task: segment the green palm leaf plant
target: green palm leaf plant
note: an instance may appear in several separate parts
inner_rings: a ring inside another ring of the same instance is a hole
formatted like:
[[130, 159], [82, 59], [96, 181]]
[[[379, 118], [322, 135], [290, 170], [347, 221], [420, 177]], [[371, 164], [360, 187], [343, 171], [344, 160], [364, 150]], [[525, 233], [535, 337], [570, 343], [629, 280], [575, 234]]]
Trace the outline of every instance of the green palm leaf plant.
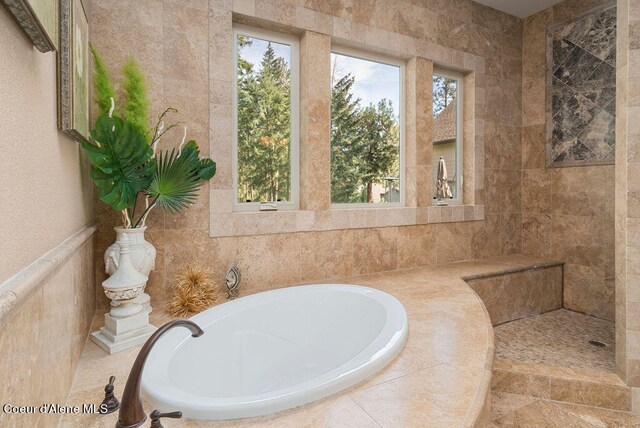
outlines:
[[123, 211], [135, 205], [137, 194], [147, 188], [153, 179], [156, 161], [153, 157], [153, 151], [142, 134], [129, 122], [125, 122], [119, 118], [100, 115], [91, 133], [92, 142], [86, 141], [82, 142], [82, 146], [85, 150], [91, 164], [90, 175], [98, 189], [99, 199], [103, 202], [109, 204], [114, 210]]
[[202, 182], [211, 178], [215, 173], [216, 167], [215, 162], [207, 158], [199, 159], [199, 149], [196, 142], [192, 140], [180, 152], [173, 149], [165, 151], [159, 155], [155, 174], [146, 192], [153, 200], [151, 207], [158, 206], [172, 213], [177, 213], [191, 204], [195, 203], [199, 188]]
[[[146, 97], [146, 86], [143, 75], [134, 60], [129, 60], [124, 68], [126, 101], [122, 109], [116, 109], [115, 90], [110, 82], [105, 64], [95, 48], [91, 46], [95, 67], [93, 83], [95, 98], [100, 114], [91, 132], [91, 140], [81, 142], [91, 164], [90, 175], [98, 190], [98, 199], [122, 214], [124, 228], [143, 227], [152, 208], [159, 207], [172, 213], [179, 213], [195, 202], [202, 183], [212, 178], [216, 171], [215, 161], [205, 157], [201, 158], [197, 143], [192, 140], [173, 149], [156, 153], [158, 141], [168, 131], [181, 123], [173, 123], [165, 127], [165, 117], [178, 111], [170, 107], [162, 113], [154, 127], [148, 129], [146, 114], [149, 103]], [[144, 211], [136, 217], [136, 207], [139, 200], [144, 200]], [[118, 117], [121, 110], [124, 117]]]
[[[101, 201], [111, 206], [114, 210], [121, 211], [125, 228], [144, 226], [149, 213], [153, 208], [158, 207], [175, 214], [195, 203], [201, 184], [215, 176], [216, 163], [207, 157], [201, 159], [198, 144], [193, 140], [177, 149], [165, 150], [156, 155], [153, 148], [156, 138], [149, 144], [145, 137], [135, 124], [114, 116], [100, 115], [91, 133], [91, 140], [82, 143], [91, 164], [90, 175], [98, 190], [98, 196]], [[136, 207], [139, 195], [144, 195], [145, 208], [141, 215], [136, 219]]]

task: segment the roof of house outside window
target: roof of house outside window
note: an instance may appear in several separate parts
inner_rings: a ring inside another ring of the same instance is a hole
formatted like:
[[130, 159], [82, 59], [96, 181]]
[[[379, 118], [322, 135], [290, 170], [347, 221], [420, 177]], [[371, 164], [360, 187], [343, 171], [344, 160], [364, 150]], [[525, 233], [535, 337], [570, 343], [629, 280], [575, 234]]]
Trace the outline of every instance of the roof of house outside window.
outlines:
[[456, 100], [454, 99], [452, 103], [447, 106], [439, 115], [434, 118], [433, 125], [433, 140], [434, 144], [455, 140], [456, 136]]

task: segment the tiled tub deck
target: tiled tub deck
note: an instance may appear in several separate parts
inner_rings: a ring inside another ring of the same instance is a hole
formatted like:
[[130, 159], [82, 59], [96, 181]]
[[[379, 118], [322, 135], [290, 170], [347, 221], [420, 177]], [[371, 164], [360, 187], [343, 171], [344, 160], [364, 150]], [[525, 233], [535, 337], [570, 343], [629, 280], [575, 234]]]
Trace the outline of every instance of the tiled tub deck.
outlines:
[[[343, 278], [327, 281], [369, 286], [388, 292], [402, 301], [408, 313], [410, 328], [409, 339], [400, 356], [385, 369], [367, 381], [337, 395], [291, 410], [258, 418], [219, 422], [184, 420], [179, 421], [167, 420], [165, 426], [241, 427], [248, 426], [350, 426], [393, 427], [400, 426], [490, 426], [491, 382], [494, 352], [494, 333], [487, 309], [465, 280], [484, 286], [483, 280], [558, 267], [558, 263], [525, 256], [509, 256]], [[102, 398], [104, 385], [111, 374], [116, 375], [116, 394], [119, 398], [138, 347], [110, 356], [88, 340], [85, 347], [67, 404], [98, 403]], [[117, 415], [100, 416], [83, 414], [63, 415], [60, 426], [97, 427], [114, 425]], [[157, 303], [151, 321], [157, 325], [167, 322], [170, 318]], [[532, 306], [515, 314], [527, 314], [531, 311], [548, 308], [543, 306]], [[102, 324], [102, 315], [95, 317], [93, 331]], [[153, 410], [145, 403], [146, 412]], [[555, 274], [547, 272], [552, 279]]]

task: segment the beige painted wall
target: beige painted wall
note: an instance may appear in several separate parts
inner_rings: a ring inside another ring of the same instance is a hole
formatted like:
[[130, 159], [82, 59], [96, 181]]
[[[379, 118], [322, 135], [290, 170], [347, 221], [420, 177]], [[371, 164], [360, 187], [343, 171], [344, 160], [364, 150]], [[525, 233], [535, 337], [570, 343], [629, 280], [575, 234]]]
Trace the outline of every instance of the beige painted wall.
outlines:
[[608, 320], [614, 320], [615, 265], [614, 260], [614, 166], [586, 166], [566, 168], [545, 168], [545, 142], [546, 28], [550, 25], [568, 20], [596, 7], [608, 4], [610, 0], [593, 0], [583, 1], [567, 0], [553, 7], [526, 18], [523, 25], [522, 153], [523, 173], [522, 191], [523, 203], [523, 249], [526, 254], [554, 257], [566, 261], [564, 272], [564, 307]]
[[[92, 222], [91, 192], [84, 160], [80, 153], [78, 144], [58, 132], [56, 122], [56, 80], [55, 53], [43, 54], [36, 50], [4, 8], [0, 6], [0, 219], [0, 284]], [[88, 240], [66, 259], [11, 312], [3, 319], [0, 328], [0, 358], [5, 368], [5, 375], [0, 390], [0, 402], [24, 405], [65, 402], [95, 310], [93, 240]], [[57, 427], [58, 415], [13, 415], [0, 413], [0, 426]]]
[[86, 164], [80, 154], [79, 145], [57, 130], [56, 95], [56, 58], [54, 53], [40, 53], [22, 32], [5, 9], [0, 7], [0, 74], [2, 81], [0, 88], [0, 139], [2, 150], [0, 157], [0, 251], [3, 259], [0, 265], [0, 284], [5, 280], [90, 223], [92, 219], [91, 193], [87, 191], [88, 187]]
[[[478, 77], [483, 88], [482, 103], [476, 105], [476, 125], [486, 132], [485, 141], [476, 141], [477, 156], [485, 155], [484, 144], [490, 141], [497, 154], [476, 176], [475, 203], [485, 205], [485, 220], [478, 221], [377, 228], [285, 233], [271, 235], [213, 238], [209, 236], [209, 188], [204, 188], [196, 206], [183, 215], [176, 216], [155, 212], [149, 222], [149, 238], [158, 248], [157, 264], [147, 287], [154, 302], [171, 297], [173, 276], [182, 265], [194, 260], [213, 268], [219, 282], [231, 263], [237, 263], [243, 275], [243, 290], [256, 290], [319, 279], [403, 268], [470, 258], [522, 252], [520, 99], [521, 87], [521, 20], [479, 5], [468, 0], [443, 1], [361, 1], [357, 6], [345, 1], [269, 0], [265, 1], [195, 0], [187, 2], [141, 0], [134, 3], [115, 0], [94, 1], [91, 18], [92, 40], [115, 73], [129, 54], [138, 59], [149, 80], [153, 116], [169, 105], [178, 108], [190, 122], [189, 137], [196, 139], [207, 152], [210, 140], [216, 142], [211, 157], [218, 160], [227, 157], [231, 149], [228, 120], [209, 120], [228, 108], [232, 59], [228, 51], [231, 35], [224, 35], [233, 17], [238, 18], [242, 8], [278, 25], [291, 22], [313, 27], [316, 34], [331, 34], [334, 24], [353, 29], [353, 41], [365, 30], [372, 38], [386, 30], [395, 37], [410, 36], [415, 43], [445, 52], [447, 48], [478, 55], [484, 59], [485, 73]], [[103, 279], [102, 253], [114, 239], [112, 228], [120, 219], [101, 204], [95, 203], [96, 217], [100, 227], [96, 252], [98, 283]], [[210, 185], [215, 189], [227, 189], [231, 170], [223, 162]], [[179, 131], [163, 141], [166, 146], [175, 145], [180, 137]], [[100, 304], [105, 305], [101, 290], [96, 290]]]

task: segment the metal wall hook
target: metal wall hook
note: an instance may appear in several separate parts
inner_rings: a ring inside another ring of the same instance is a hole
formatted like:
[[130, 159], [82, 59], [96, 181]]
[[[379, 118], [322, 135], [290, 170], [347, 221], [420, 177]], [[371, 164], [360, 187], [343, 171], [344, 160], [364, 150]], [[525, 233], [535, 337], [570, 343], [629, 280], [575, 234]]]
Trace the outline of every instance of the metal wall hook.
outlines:
[[232, 300], [239, 295], [239, 288], [241, 279], [241, 275], [239, 270], [235, 265], [228, 270], [226, 277], [226, 285], [228, 293], [227, 298]]

